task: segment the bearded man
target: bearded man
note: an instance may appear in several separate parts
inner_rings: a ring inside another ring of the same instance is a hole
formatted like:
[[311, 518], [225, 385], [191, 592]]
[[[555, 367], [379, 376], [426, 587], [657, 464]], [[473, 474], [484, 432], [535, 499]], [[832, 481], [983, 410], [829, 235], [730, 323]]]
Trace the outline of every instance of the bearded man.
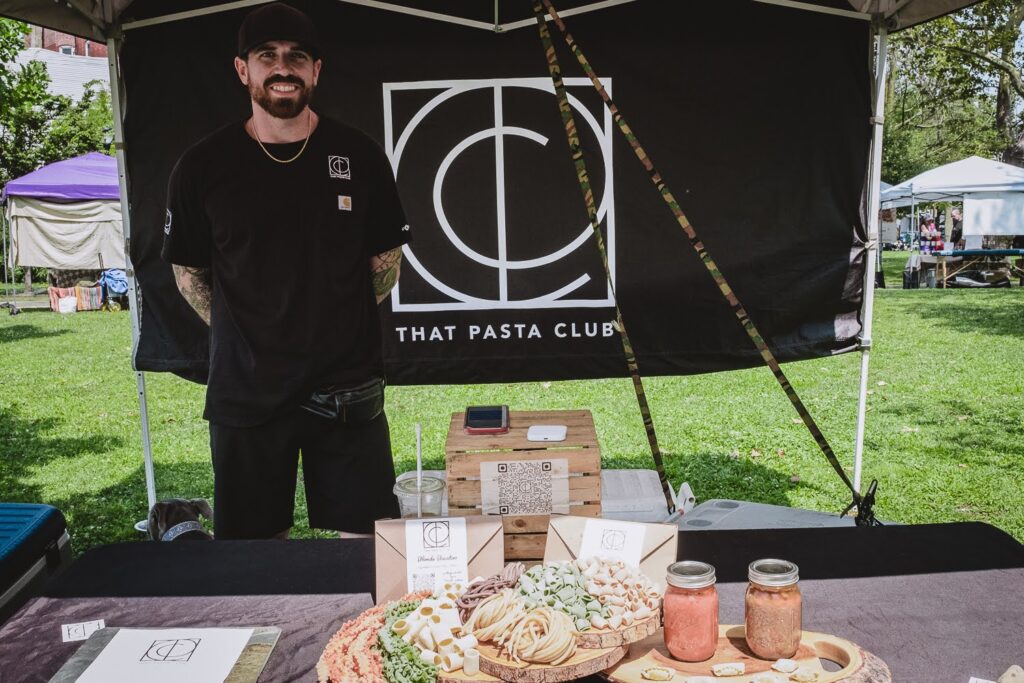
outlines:
[[163, 258], [172, 264], [179, 291], [210, 328], [210, 364], [204, 416], [209, 422], [215, 493], [215, 537], [219, 539], [286, 537], [294, 522], [294, 501], [300, 453], [310, 526], [355, 534], [372, 533], [374, 520], [400, 514], [392, 489], [395, 478], [384, 400], [381, 334], [377, 307], [398, 280], [402, 245], [411, 239], [391, 168], [382, 148], [364, 133], [312, 111], [310, 105], [323, 65], [315, 27], [306, 15], [287, 5], [275, 2], [248, 13], [240, 29], [234, 66], [251, 99], [252, 117], [222, 128], [188, 149], [178, 161], [169, 179]]

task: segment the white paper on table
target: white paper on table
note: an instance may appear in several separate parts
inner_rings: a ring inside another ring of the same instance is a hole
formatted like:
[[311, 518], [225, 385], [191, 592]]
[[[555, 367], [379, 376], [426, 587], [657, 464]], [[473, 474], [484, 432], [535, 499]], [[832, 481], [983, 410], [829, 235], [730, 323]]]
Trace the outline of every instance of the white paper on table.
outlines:
[[105, 628], [105, 623], [103, 619], [70, 624], [65, 624], [61, 625], [62, 642], [71, 642], [87, 640], [92, 633], [100, 629]]
[[974, 677], [971, 677], [968, 682], [969, 683], [994, 683], [996, 682], [992, 681], [986, 679], [982, 679]]
[[625, 564], [639, 568], [641, 561], [646, 528], [643, 524], [597, 519], [587, 519], [585, 523], [583, 537], [578, 556], [581, 559], [593, 557], [599, 557], [612, 560], [622, 560]]
[[434, 590], [443, 583], [455, 583], [468, 584], [468, 548], [466, 524], [464, 518], [421, 518], [407, 520], [405, 529], [406, 549], [407, 588], [409, 592], [424, 590]]
[[121, 628], [78, 679], [77, 683], [181, 683], [222, 683], [229, 674], [253, 633], [252, 628], [193, 628], [147, 629]]

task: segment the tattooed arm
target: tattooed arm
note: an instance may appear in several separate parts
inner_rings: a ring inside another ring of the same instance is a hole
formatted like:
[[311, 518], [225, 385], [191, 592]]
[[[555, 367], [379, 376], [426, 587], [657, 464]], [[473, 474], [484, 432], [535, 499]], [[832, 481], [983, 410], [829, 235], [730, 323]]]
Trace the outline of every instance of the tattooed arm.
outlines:
[[177, 286], [182, 295], [185, 299], [207, 325], [211, 324], [210, 320], [212, 293], [212, 280], [209, 268], [199, 268], [176, 265], [172, 266]]
[[386, 298], [399, 279], [400, 267], [402, 259], [402, 248], [399, 247], [371, 257], [370, 264], [374, 293], [378, 304]]

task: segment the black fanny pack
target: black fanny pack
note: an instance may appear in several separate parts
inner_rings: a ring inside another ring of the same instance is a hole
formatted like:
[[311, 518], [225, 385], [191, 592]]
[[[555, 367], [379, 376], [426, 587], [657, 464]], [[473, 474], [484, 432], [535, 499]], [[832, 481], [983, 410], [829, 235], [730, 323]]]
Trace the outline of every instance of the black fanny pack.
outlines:
[[350, 387], [331, 386], [315, 391], [301, 404], [302, 408], [321, 417], [339, 420], [346, 423], [360, 423], [372, 421], [383, 412], [384, 402], [384, 379], [376, 378], [363, 384]]

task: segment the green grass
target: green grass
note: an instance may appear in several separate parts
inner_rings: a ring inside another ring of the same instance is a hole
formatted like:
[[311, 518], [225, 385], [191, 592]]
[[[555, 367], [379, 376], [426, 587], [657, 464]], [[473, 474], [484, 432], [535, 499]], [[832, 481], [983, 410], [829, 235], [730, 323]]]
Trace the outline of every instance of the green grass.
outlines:
[[[876, 299], [875, 348], [872, 353], [864, 480], [880, 480], [878, 516], [903, 523], [983, 520], [1024, 540], [1024, 289], [1007, 290], [882, 290]], [[131, 525], [146, 515], [146, 502], [135, 377], [129, 367], [130, 321], [127, 313], [81, 313], [67, 316], [35, 310], [15, 317], [0, 314], [0, 500], [49, 503], [66, 513], [77, 553], [97, 544], [138, 538]], [[848, 502], [843, 488], [766, 368], [693, 377], [649, 378], [645, 382], [672, 483], [688, 481], [700, 499], [731, 498], [835, 512]], [[649, 452], [630, 383], [626, 379], [501, 385], [389, 388], [388, 407], [397, 466], [401, 471], [414, 467], [414, 422], [423, 423], [426, 466], [443, 469], [443, 446], [450, 413], [472, 403], [506, 402], [514, 409], [590, 408], [594, 414], [606, 468], [651, 467]], [[158, 496], [213, 497], [206, 423], [202, 420], [203, 388], [169, 375], [146, 374]], [[844, 463], [852, 468], [860, 354], [789, 364], [785, 369]], [[300, 496], [295, 537], [319, 536], [305, 528], [305, 510]], [[900, 268], [903, 254], [886, 254], [886, 265]]]

